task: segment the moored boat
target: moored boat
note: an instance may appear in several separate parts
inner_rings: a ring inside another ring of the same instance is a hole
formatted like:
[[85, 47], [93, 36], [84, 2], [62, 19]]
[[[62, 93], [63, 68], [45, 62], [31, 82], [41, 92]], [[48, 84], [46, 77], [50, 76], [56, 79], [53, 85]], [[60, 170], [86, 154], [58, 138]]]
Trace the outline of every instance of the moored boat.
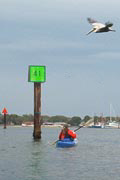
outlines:
[[89, 126], [89, 128], [104, 128], [104, 126], [100, 125], [91, 125], [93, 126]]
[[72, 147], [77, 145], [78, 141], [77, 139], [71, 140], [70, 138], [66, 138], [63, 140], [58, 140], [56, 144], [56, 147], [62, 147], [63, 148], [68, 147]]

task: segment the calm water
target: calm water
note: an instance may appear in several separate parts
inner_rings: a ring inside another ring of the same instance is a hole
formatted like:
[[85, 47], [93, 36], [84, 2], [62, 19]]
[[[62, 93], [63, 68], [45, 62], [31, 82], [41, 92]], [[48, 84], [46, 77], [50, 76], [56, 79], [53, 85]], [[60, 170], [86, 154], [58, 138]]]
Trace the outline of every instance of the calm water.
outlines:
[[3, 180], [67, 180], [65, 179], [74, 180], [114, 180], [120, 180], [120, 129], [97, 129], [81, 128], [77, 133], [79, 142], [77, 146], [72, 148], [66, 149], [57, 148], [50, 144], [57, 139], [60, 128], [42, 128], [42, 140], [39, 142], [34, 142], [32, 138], [33, 128], [21, 128], [9, 127], [5, 130], [0, 126], [0, 179]]

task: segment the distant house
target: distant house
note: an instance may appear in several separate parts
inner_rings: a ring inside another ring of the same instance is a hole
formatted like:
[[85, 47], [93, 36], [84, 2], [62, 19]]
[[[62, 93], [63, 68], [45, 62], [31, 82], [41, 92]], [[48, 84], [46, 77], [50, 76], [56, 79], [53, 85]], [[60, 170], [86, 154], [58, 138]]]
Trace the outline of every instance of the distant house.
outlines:
[[44, 122], [43, 125], [44, 126], [57, 127], [61, 127], [65, 124], [67, 123], [61, 122], [54, 122], [56, 123], [50, 122]]
[[50, 122], [44, 122], [43, 125], [54, 125], [54, 123]]
[[24, 122], [23, 124], [22, 122], [22, 127], [33, 127], [34, 126], [33, 122]]

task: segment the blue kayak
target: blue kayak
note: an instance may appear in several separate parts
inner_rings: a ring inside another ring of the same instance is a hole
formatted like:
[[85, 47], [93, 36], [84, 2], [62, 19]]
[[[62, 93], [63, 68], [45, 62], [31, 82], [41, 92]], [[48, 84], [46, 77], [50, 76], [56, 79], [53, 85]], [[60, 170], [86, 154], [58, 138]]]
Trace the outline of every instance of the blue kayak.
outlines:
[[61, 148], [68, 147], [72, 147], [76, 145], [77, 145], [78, 142], [77, 139], [71, 140], [70, 138], [66, 138], [63, 140], [59, 140], [56, 144], [57, 147], [63, 147]]

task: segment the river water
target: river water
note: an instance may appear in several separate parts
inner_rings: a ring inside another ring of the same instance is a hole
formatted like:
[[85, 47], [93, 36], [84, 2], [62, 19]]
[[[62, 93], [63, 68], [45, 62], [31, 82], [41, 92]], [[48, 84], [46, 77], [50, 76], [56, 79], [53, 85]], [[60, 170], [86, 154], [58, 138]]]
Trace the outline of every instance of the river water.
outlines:
[[77, 132], [78, 138], [78, 144], [76, 147], [68, 148], [56, 148], [55, 145], [51, 145], [58, 137], [58, 133], [60, 132], [60, 128], [42, 128], [42, 140], [37, 142], [32, 139], [33, 128], [11, 127], [6, 128], [8, 129], [3, 129], [3, 127], [0, 127], [0, 180], [67, 180], [65, 179], [74, 180], [120, 180], [120, 129], [102, 129], [82, 128]]

